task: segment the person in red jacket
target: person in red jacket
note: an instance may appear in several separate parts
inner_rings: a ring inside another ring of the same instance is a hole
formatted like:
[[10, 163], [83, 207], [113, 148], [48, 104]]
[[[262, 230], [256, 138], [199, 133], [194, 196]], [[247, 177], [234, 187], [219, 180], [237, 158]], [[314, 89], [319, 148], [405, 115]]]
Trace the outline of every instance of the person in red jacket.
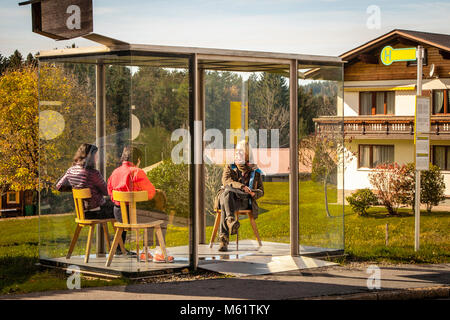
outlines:
[[[114, 170], [108, 180], [107, 186], [108, 192], [114, 204], [114, 216], [117, 221], [122, 222], [122, 216], [119, 202], [114, 200], [113, 195], [113, 190], [120, 191], [148, 191], [148, 200], [151, 200], [155, 195], [156, 191], [154, 185], [149, 180], [145, 172], [141, 169], [139, 167], [142, 157], [142, 153], [138, 148], [130, 146], [126, 146], [123, 151], [121, 158], [121, 166]], [[123, 243], [125, 242], [126, 236], [126, 230], [122, 234]], [[117, 251], [121, 251], [119, 247]], [[122, 252], [116, 252], [119, 254]]]

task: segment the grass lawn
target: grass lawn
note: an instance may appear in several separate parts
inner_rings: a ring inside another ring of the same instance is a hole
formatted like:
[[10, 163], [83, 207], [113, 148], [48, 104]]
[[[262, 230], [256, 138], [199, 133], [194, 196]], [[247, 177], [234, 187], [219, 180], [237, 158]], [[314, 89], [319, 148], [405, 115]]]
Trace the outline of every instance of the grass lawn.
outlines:
[[[329, 186], [328, 193], [329, 207], [332, 218], [327, 218], [324, 207], [323, 185], [309, 181], [301, 181], [300, 186], [300, 241], [302, 245], [320, 246], [330, 248], [341, 248], [344, 243], [343, 234], [345, 230], [345, 252], [349, 255], [341, 261], [363, 261], [405, 263], [448, 263], [450, 259], [450, 212], [421, 213], [421, 249], [418, 253], [414, 252], [414, 217], [410, 210], [401, 210], [399, 216], [387, 217], [384, 208], [371, 208], [367, 217], [361, 217], [353, 213], [349, 206], [345, 207], [345, 224], [342, 218], [342, 206], [336, 204], [336, 191], [333, 186]], [[0, 220], [0, 294], [66, 289], [67, 273], [42, 269], [35, 265], [39, 258], [39, 227], [41, 231], [41, 242], [49, 245], [41, 246], [41, 253], [53, 256], [62, 256], [66, 253], [70, 239], [74, 230], [73, 216], [43, 217], [39, 225], [39, 219]], [[258, 229], [263, 240], [289, 243], [289, 188], [286, 182], [265, 182], [265, 196], [258, 201], [262, 212], [257, 220]], [[167, 246], [186, 245], [188, 240], [188, 231], [186, 227], [169, 226], [166, 238]], [[120, 279], [110, 281], [82, 279], [82, 287], [125, 284], [128, 280]], [[254, 237], [248, 219], [242, 219], [240, 233], [241, 239]], [[74, 254], [83, 253], [87, 230], [82, 233]], [[385, 226], [389, 223], [389, 246], [385, 246]], [[206, 235], [208, 240], [213, 228], [208, 225]]]

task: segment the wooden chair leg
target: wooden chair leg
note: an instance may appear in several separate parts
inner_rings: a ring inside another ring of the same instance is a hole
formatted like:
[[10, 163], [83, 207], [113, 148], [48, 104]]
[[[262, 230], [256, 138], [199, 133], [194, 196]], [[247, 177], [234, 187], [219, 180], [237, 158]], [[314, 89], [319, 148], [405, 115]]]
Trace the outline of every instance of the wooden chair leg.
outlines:
[[252, 214], [249, 213], [248, 216], [254, 233], [258, 242], [259, 246], [262, 246], [262, 243], [259, 234], [256, 224], [255, 219], [254, 219]]
[[121, 240], [122, 242], [121, 235], [122, 237], [123, 228], [116, 228], [116, 230], [114, 238], [113, 243], [109, 252], [108, 258], [106, 263], [105, 266], [108, 267], [109, 267], [111, 263], [115, 253], [118, 245]]
[[139, 229], [137, 229], [136, 232], [136, 247], [137, 261], [139, 264], [140, 259], [139, 254]]
[[164, 238], [160, 226], [156, 226], [155, 229], [156, 235], [158, 239], [159, 244], [163, 255], [166, 262], [168, 262], [168, 258], [165, 243]]
[[67, 254], [66, 259], [70, 259], [71, 255], [73, 251], [79, 236], [80, 232], [82, 228], [83, 227], [78, 224], [77, 223], [76, 229], [74, 235], [70, 244], [69, 250]]
[[146, 229], [144, 229], [144, 244], [143, 242], [144, 250], [145, 258], [145, 262], [148, 262], [148, 230]]
[[[122, 238], [120, 238], [119, 241], [119, 246], [122, 252], [125, 253], [126, 251]], [[114, 230], [117, 231], [117, 228], [113, 226]], [[123, 230], [122, 231], [123, 233]]]
[[105, 241], [107, 246], [108, 253], [109, 252], [111, 248], [109, 234], [108, 230], [108, 226], [107, 223], [102, 223], [104, 236], [105, 237]]
[[92, 240], [93, 235], [94, 233], [95, 225], [90, 225], [89, 230], [87, 242], [86, 247], [85, 258], [84, 262], [87, 263], [88, 263], [89, 259], [90, 251]]
[[217, 232], [219, 228], [221, 217], [221, 213], [219, 210], [217, 213], [216, 211], [216, 216], [213, 230], [210, 241], [209, 248], [212, 248], [214, 240], [215, 240], [217, 233]]

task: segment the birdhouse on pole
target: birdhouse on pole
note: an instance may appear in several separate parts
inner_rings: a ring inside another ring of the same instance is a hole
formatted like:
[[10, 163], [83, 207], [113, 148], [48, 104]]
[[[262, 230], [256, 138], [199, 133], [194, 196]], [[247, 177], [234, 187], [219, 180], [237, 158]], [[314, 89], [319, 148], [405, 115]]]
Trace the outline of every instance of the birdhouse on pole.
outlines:
[[32, 0], [19, 3], [19, 6], [31, 4], [32, 12], [32, 31], [47, 37], [57, 40], [66, 40], [86, 35], [93, 31], [93, 11], [92, 0]]

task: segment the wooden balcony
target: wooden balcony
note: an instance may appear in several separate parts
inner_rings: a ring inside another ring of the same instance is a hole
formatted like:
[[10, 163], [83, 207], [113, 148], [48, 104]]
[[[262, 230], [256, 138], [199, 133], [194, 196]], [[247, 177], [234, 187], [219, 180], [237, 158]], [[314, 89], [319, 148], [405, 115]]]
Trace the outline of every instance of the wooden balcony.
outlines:
[[[414, 139], [414, 116], [357, 116], [347, 117], [331, 116], [327, 116], [313, 119], [316, 126], [316, 133], [323, 134], [340, 134], [344, 133], [346, 139]], [[430, 138], [433, 140], [450, 140], [450, 116], [431, 116], [431, 127]]]

